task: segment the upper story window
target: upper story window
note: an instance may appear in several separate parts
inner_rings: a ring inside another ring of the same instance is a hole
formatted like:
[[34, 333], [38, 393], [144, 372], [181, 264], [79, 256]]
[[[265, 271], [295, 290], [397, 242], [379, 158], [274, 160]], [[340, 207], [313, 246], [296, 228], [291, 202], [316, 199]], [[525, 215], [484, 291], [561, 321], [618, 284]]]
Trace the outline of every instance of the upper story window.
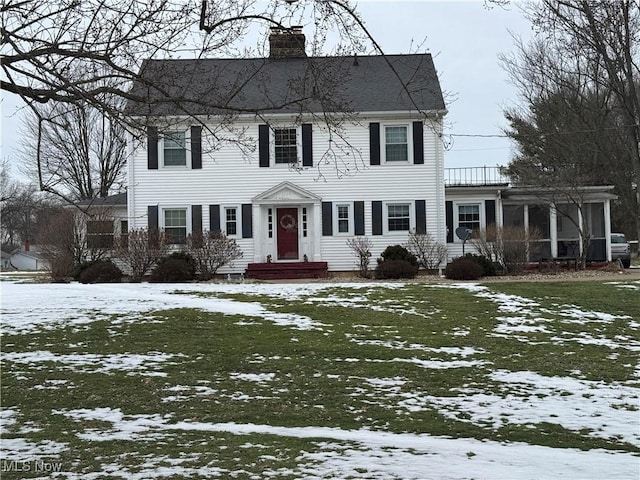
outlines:
[[389, 232], [396, 231], [409, 231], [411, 224], [411, 213], [410, 204], [406, 203], [400, 204], [387, 204], [387, 227]]
[[296, 128], [283, 128], [274, 130], [275, 160], [275, 164], [289, 164], [298, 162], [298, 155], [297, 132]]
[[186, 131], [171, 131], [164, 134], [163, 145], [163, 162], [164, 166], [186, 166], [187, 162], [186, 147]]
[[480, 211], [480, 204], [470, 204], [468, 205], [458, 205], [458, 226], [468, 228], [476, 232], [480, 231], [481, 226]]
[[385, 162], [408, 162], [409, 158], [409, 142], [408, 125], [389, 125], [384, 127], [384, 146]]
[[164, 231], [167, 237], [167, 242], [171, 244], [181, 244], [185, 243], [187, 234], [187, 209], [165, 209], [163, 211]]

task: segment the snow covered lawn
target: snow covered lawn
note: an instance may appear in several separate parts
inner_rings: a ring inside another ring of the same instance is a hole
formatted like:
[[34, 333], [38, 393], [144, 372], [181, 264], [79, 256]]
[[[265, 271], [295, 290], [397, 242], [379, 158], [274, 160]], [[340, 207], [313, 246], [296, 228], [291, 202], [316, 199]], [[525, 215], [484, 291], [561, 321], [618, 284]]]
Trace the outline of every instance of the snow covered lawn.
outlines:
[[638, 479], [640, 467], [640, 282], [590, 282], [548, 284], [354, 283], [267, 284], [253, 283], [188, 284], [33, 284], [5, 277], [1, 284], [2, 370], [0, 469], [1, 478], [128, 479], [176, 478], [325, 479], [546, 479]]

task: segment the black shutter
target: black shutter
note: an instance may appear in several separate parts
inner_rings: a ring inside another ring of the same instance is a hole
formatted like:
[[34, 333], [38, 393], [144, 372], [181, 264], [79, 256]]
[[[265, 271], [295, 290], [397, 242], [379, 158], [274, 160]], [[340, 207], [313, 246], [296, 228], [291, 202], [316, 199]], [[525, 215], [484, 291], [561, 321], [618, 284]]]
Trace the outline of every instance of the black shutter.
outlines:
[[202, 169], [202, 126], [191, 126], [191, 163], [192, 169]]
[[382, 201], [372, 201], [372, 235], [383, 235], [383, 222]]
[[202, 233], [202, 205], [192, 205], [191, 209], [192, 225], [192, 233]]
[[215, 204], [209, 206], [210, 224], [210, 232], [221, 232], [220, 221], [220, 205]]
[[148, 165], [148, 169], [158, 169], [158, 131], [156, 127], [148, 126], [147, 129], [147, 149]]
[[454, 239], [453, 216], [453, 201], [446, 201], [446, 207], [445, 205], [446, 215], [447, 239], [447, 243], [453, 243]]
[[259, 127], [259, 167], [269, 167], [270, 162], [269, 155], [270, 148], [269, 145], [270, 131], [269, 126], [265, 124], [261, 124]]
[[333, 229], [332, 206], [332, 202], [322, 202], [322, 236], [333, 236]]
[[365, 222], [364, 205], [364, 201], [354, 201], [354, 231], [355, 235], [365, 235]]
[[369, 123], [370, 137], [370, 165], [380, 165], [380, 123]]
[[241, 204], [242, 216], [242, 238], [252, 238], [252, 204]]
[[302, 124], [302, 159], [303, 166], [313, 166], [313, 157], [312, 134], [312, 124]]
[[416, 234], [426, 234], [426, 204], [425, 200], [416, 200], [415, 203], [416, 227]]
[[413, 150], [414, 164], [424, 164], [424, 152], [423, 129], [423, 121], [418, 121], [413, 123]]
[[485, 200], [485, 213], [486, 225], [487, 227], [492, 224], [495, 224], [496, 220], [496, 200]]
[[148, 206], [148, 231], [158, 230], [159, 226], [159, 211], [158, 206]]

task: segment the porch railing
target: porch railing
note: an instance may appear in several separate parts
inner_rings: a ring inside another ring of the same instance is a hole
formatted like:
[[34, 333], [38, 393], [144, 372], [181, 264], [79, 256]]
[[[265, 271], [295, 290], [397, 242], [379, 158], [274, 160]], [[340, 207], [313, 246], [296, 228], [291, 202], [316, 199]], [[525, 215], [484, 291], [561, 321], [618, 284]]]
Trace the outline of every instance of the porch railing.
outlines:
[[445, 186], [452, 186], [481, 185], [497, 185], [510, 184], [510, 178], [502, 174], [502, 167], [489, 167], [485, 166], [482, 167], [445, 168]]

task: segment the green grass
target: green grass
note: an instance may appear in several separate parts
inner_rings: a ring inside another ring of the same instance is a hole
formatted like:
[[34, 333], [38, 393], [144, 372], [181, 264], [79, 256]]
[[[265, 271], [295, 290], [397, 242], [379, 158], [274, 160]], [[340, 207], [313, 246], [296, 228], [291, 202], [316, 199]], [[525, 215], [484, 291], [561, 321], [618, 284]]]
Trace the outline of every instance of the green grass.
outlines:
[[[89, 355], [93, 361], [73, 367], [61, 362], [22, 363], [4, 358], [2, 368], [2, 407], [17, 412], [16, 422], [8, 426], [4, 439], [21, 438], [33, 443], [49, 440], [66, 444], [64, 452], [47, 459], [62, 462], [65, 470], [80, 473], [104, 471], [104, 465], [114, 464], [132, 472], [178, 463], [198, 477], [208, 476], [202, 466], [227, 472], [244, 472], [247, 477], [275, 471], [278, 478], [298, 478], [294, 471], [303, 452], [320, 452], [324, 447], [318, 440], [254, 433], [244, 435], [176, 429], [146, 430], [134, 442], [127, 436], [100, 442], [83, 440], [84, 432], [109, 432], [113, 424], [95, 419], [75, 419], [68, 415], [69, 410], [108, 408], [129, 416], [156, 416], [167, 426], [183, 421], [207, 424], [237, 423], [289, 427], [325, 427], [439, 435], [585, 449], [599, 448], [640, 453], [640, 448], [613, 436], [594, 435], [588, 430], [570, 430], [549, 419], [535, 423], [510, 422], [508, 415], [478, 420], [455, 402], [471, 392], [501, 398], [515, 398], [525, 403], [551, 396], [584, 402], [594, 393], [577, 394], [562, 389], [534, 391], [500, 380], [494, 372], [530, 372], [545, 377], [563, 377], [609, 385], [637, 385], [640, 308], [637, 291], [595, 282], [490, 284], [490, 294], [481, 297], [467, 290], [412, 283], [397, 289], [328, 289], [315, 296], [292, 301], [256, 295], [210, 295], [242, 302], [257, 302], [272, 312], [310, 317], [320, 327], [303, 331], [255, 317], [209, 313], [191, 309], [162, 310], [147, 314], [138, 322], [118, 322], [119, 317], [29, 334], [3, 336], [3, 354], [46, 351], [61, 355]], [[119, 370], [101, 371], [101, 360], [129, 354], [171, 356], [167, 359], [141, 371]], [[500, 311], [496, 294], [516, 295], [536, 302], [525, 315]], [[540, 329], [503, 332], [504, 316], [524, 316]], [[617, 406], [620, 410], [637, 411], [638, 396]], [[29, 478], [36, 473], [4, 471], [1, 478]], [[271, 374], [270, 380], [259, 382], [248, 380], [245, 374]], [[617, 316], [604, 322], [588, 314], [592, 310]], [[344, 448], [360, 448], [348, 442], [336, 442]], [[336, 297], [350, 300], [349, 304], [330, 300]], [[457, 368], [442, 368], [451, 362], [457, 362]], [[574, 316], [561, 313], [572, 306]], [[153, 371], [164, 376], [142, 375]]]

